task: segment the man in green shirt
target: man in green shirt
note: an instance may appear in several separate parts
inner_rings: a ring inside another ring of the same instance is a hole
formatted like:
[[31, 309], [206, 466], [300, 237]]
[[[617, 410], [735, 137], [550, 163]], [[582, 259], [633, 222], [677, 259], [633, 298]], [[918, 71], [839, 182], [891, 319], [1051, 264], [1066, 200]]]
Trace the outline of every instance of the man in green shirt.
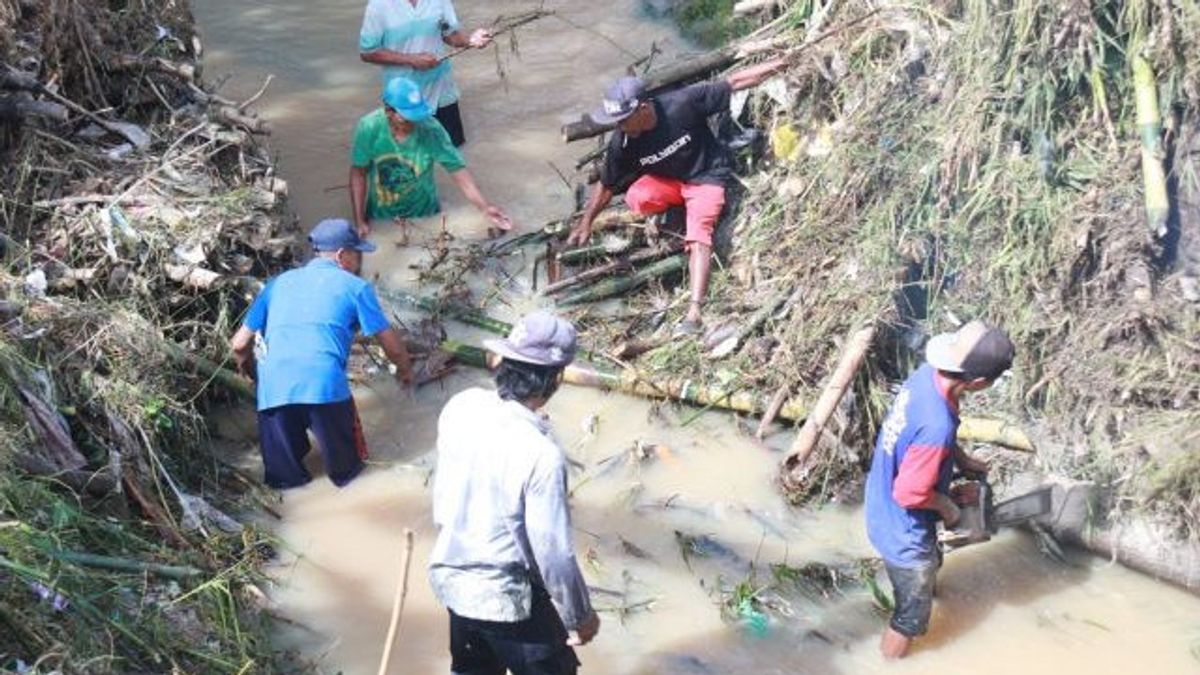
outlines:
[[416, 84], [407, 78], [397, 77], [388, 82], [382, 95], [384, 106], [362, 117], [357, 124], [352, 141], [350, 177], [350, 191], [355, 224], [361, 237], [369, 233], [372, 221], [391, 219], [402, 227], [402, 243], [407, 243], [407, 219], [431, 216], [441, 211], [433, 172], [434, 164], [440, 164], [451, 176], [465, 197], [490, 220], [489, 235], [497, 235], [512, 228], [511, 220], [501, 209], [486, 200], [468, 171], [462, 154], [454, 146], [444, 128], [434, 119], [432, 107], [426, 102]]

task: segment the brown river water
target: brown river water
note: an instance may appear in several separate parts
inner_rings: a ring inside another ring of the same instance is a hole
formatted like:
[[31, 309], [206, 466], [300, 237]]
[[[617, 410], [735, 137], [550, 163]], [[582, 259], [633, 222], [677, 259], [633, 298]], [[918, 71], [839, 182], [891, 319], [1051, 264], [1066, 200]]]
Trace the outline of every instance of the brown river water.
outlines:
[[[1103, 561], [1079, 555], [1071, 567], [1044, 558], [1033, 539], [1016, 531], [950, 556], [941, 576], [931, 632], [906, 662], [885, 665], [875, 651], [883, 621], [864, 590], [823, 602], [792, 601], [786, 620], [777, 615], [755, 630], [720, 618], [721, 590], [750, 577], [764, 585], [772, 563], [840, 562], [871, 555], [858, 508], [835, 506], [813, 511], [790, 511], [770, 483], [787, 437], [756, 445], [733, 418], [568, 387], [547, 406], [560, 440], [581, 467], [571, 475], [579, 559], [605, 623], [596, 642], [579, 650], [585, 673], [637, 674], [774, 673], [1200, 673], [1200, 599]], [[280, 643], [315, 661], [322, 673], [376, 673], [400, 570], [403, 528], [413, 528], [417, 541], [401, 629], [389, 673], [448, 673], [447, 620], [426, 583], [424, 567], [433, 539], [429, 488], [436, 414], [453, 392], [484, 381], [481, 374], [464, 371], [409, 396], [382, 375], [359, 383], [356, 391], [372, 451], [372, 468], [340, 492], [324, 479], [284, 495], [277, 531], [286, 549], [273, 597], [292, 624], [280, 631]], [[668, 25], [646, 19], [635, 0], [552, 0], [545, 5], [559, 14], [520, 30], [516, 53], [504, 38], [499, 51], [471, 52], [454, 60], [469, 140], [464, 152], [484, 193], [507, 209], [521, 228], [531, 228], [571, 211], [573, 197], [552, 166], [567, 172], [590, 146], [561, 144], [558, 126], [592, 105], [604, 83], [655, 43], [667, 56], [689, 50]], [[357, 117], [374, 107], [378, 94], [378, 72], [357, 60], [357, 36], [364, 1], [193, 0], [206, 48], [207, 79], [225, 82], [221, 93], [240, 100], [255, 92], [267, 74], [276, 76], [258, 108], [272, 121], [281, 174], [290, 184], [294, 212], [305, 228], [324, 215], [349, 215], [346, 179], [349, 134]], [[429, 257], [419, 244], [439, 227], [431, 218], [405, 250], [393, 245], [396, 232], [378, 232], [382, 250], [368, 259], [366, 274], [385, 287], [416, 289], [413, 264]], [[442, 181], [447, 227], [460, 241], [479, 240], [485, 224], [446, 180]], [[456, 8], [468, 28], [537, 5], [504, 1], [458, 0]], [[518, 280], [492, 312], [509, 317], [534, 305], [522, 292], [530, 271], [508, 262]], [[675, 531], [720, 543], [684, 560]], [[252, 416], [235, 415], [222, 424], [226, 435], [253, 438]], [[625, 461], [638, 442], [666, 448], [650, 462]]]

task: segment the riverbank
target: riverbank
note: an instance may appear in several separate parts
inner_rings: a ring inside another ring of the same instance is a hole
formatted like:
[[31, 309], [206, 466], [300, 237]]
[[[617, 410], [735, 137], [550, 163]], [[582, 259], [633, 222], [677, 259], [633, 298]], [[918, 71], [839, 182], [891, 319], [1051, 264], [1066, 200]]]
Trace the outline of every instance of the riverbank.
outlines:
[[247, 101], [226, 101], [201, 79], [202, 51], [186, 3], [143, 3], [122, 8], [100, 3], [36, 3], [2, 0], [0, 4], [0, 165], [0, 208], [3, 266], [0, 270], [0, 660], [0, 671], [21, 673], [278, 672], [294, 660], [271, 646], [261, 565], [275, 554], [272, 534], [238, 516], [267, 508], [276, 501], [251, 478], [209, 450], [206, 411], [246, 388], [223, 371], [229, 334], [262, 279], [293, 262], [292, 238], [281, 208], [288, 192], [257, 134], [267, 129]]
[[[261, 570], [279, 543], [261, 529], [224, 520], [245, 508], [282, 516], [278, 532], [297, 556], [274, 564], [294, 646], [311, 659], [370, 673], [386, 624], [401, 528], [419, 530], [417, 571], [430, 539], [427, 482], [434, 416], [447, 395], [482, 378], [464, 371], [409, 398], [368, 378], [358, 388], [377, 464], [346, 493], [315, 483], [279, 502], [207, 449], [203, 419], [208, 401], [229, 399], [204, 364], [180, 361], [170, 344], [217, 362], [255, 281], [290, 263], [280, 185], [247, 111], [264, 78], [247, 66], [223, 103], [185, 73], [201, 64], [188, 17], [176, 11], [52, 15], [32, 3], [0, 0], [0, 53], [45, 85], [5, 88], [30, 110], [3, 136], [5, 251], [0, 499], [0, 668], [92, 672], [267, 672], [301, 667], [269, 641]], [[974, 410], [1003, 414], [1033, 432], [1043, 453], [999, 472], [1052, 471], [1110, 486], [1115, 511], [1153, 512], [1184, 541], [1195, 510], [1195, 312], [1187, 294], [1187, 247], [1173, 263], [1143, 226], [1133, 85], [1125, 68], [1137, 16], [1081, 17], [1045, 2], [995, 28], [969, 9], [875, 15], [799, 13], [802, 3], [777, 3], [760, 18], [790, 44], [833, 31], [786, 79], [750, 99], [742, 121], [767, 131], [774, 157], [754, 156], [740, 216], [728, 225], [733, 252], [714, 287], [709, 335], [620, 360], [644, 375], [750, 389], [763, 401], [781, 391], [812, 401], [853, 330], [874, 324], [879, 339], [819, 454], [822, 481], [795, 501], [852, 497], [878, 413], [921, 338], [964, 317], [985, 315], [1009, 325], [1023, 347], [1017, 374]], [[749, 439], [758, 418], [737, 418], [571, 389], [550, 410], [584, 472], [573, 475], [585, 572], [604, 601], [606, 630], [584, 658], [594, 672], [870, 672], [879, 666], [871, 642], [882, 624], [864, 587], [839, 589], [815, 601], [777, 594], [809, 560], [838, 566], [868, 555], [854, 509], [790, 510], [769, 488], [788, 436], [771, 426], [766, 448]], [[1014, 535], [949, 562], [950, 609], [965, 620], [932, 636], [930, 649], [905, 668], [989, 671], [979, 652], [1055, 669], [1135, 667], [1150, 658], [1187, 673], [1193, 600], [1133, 575], [1081, 560], [1067, 567], [1041, 559], [1031, 539]], [[459, 66], [472, 140], [466, 151], [484, 189], [504, 197], [527, 230], [574, 210], [573, 188], [559, 178], [586, 149], [559, 146], [552, 129], [590, 106], [605, 82], [667, 32], [638, 22], [630, 11], [572, 7], [570, 37], [477, 56]], [[314, 154], [294, 165], [305, 223], [348, 207], [337, 187], [353, 112], [374, 105], [374, 81], [348, 48], [360, 7], [339, 5], [340, 32], [309, 16], [322, 8], [291, 3], [298, 25], [332, 41], [299, 59], [284, 38], [270, 49], [299, 83], [261, 101]], [[452, 197], [445, 209], [454, 255], [438, 265], [438, 222], [422, 223], [421, 245], [397, 250], [389, 232], [367, 271], [383, 287], [433, 293], [449, 279], [457, 301], [508, 318], [544, 300], [530, 298], [542, 246], [488, 260], [478, 218]], [[1159, 37], [1147, 52], [1170, 123], [1174, 205], [1189, 204], [1187, 129], [1194, 127], [1196, 56], [1186, 7], [1169, 29], [1151, 13], [1141, 29]], [[592, 350], [607, 353], [630, 337], [657, 338], [679, 317], [681, 292], [670, 279], [616, 305], [574, 310]], [[441, 668], [445, 657], [444, 619], [417, 573], [398, 660]], [[494, 7], [461, 1], [460, 13], [476, 24], [494, 18]], [[719, 358], [706, 348], [729, 343], [728, 325], [754, 327]], [[1063, 78], [1089, 62], [1056, 57], [1079, 49], [1099, 68]], [[1118, 52], [1089, 53], [1097, 29]], [[248, 20], [232, 2], [227, 31]], [[448, 321], [457, 338], [480, 338]], [[290, 139], [278, 149], [295, 162]], [[778, 297], [786, 308], [760, 313]]]

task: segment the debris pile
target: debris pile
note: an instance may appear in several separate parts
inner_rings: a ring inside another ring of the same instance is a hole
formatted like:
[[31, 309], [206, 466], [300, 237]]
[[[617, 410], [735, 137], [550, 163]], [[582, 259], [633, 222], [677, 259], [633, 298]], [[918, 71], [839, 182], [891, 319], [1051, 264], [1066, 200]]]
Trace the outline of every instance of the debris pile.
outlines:
[[223, 365], [228, 338], [259, 281], [293, 261], [292, 233], [280, 225], [287, 185], [275, 178], [270, 157], [255, 137], [268, 127], [249, 110], [254, 101], [231, 102], [210, 89], [198, 78], [201, 50], [184, 3], [111, 4], [0, 0], [0, 249], [0, 608], [0, 669], [22, 672], [245, 672], [281, 662], [267, 643], [259, 565], [273, 554], [267, 535], [233, 520], [231, 494], [262, 501], [251, 480], [206, 450], [201, 414], [209, 403], [248, 391]]

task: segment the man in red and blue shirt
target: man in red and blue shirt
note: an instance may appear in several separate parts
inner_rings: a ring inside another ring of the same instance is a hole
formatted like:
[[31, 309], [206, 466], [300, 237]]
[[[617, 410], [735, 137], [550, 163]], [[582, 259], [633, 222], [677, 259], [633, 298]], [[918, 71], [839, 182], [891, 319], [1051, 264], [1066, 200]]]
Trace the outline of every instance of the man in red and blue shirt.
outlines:
[[954, 470], [978, 473], [986, 472], [987, 464], [964, 453], [956, 442], [959, 400], [964, 393], [988, 388], [1012, 364], [1015, 348], [1004, 332], [974, 320], [956, 332], [935, 336], [926, 347], [926, 362], [903, 385], [880, 430], [865, 491], [868, 537], [882, 557], [894, 591], [895, 610], [879, 646], [886, 659], [905, 656], [914, 638], [925, 633], [931, 612], [933, 588], [941, 557], [937, 544], [937, 521], [953, 528], [960, 516], [956, 498], [966, 504], [972, 495], [952, 493], [950, 485]]

